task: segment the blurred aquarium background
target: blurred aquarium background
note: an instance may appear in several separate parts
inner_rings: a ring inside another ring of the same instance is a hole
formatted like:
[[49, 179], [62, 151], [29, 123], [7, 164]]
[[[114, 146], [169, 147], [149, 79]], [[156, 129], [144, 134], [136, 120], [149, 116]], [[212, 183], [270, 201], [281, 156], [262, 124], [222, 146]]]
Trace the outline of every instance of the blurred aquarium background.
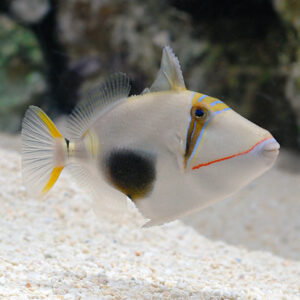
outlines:
[[180, 60], [188, 89], [205, 93], [223, 100], [244, 116], [272, 132], [282, 146], [300, 150], [300, 1], [264, 0], [241, 1], [233, 0], [175, 0], [161, 1], [127, 0], [1, 0], [0, 5], [0, 131], [12, 133], [19, 133], [23, 114], [29, 104], [41, 106], [51, 117], [69, 113], [80, 98], [82, 91], [98, 82], [104, 77], [113, 72], [120, 71], [127, 73], [132, 81], [132, 94], [139, 93], [152, 82], [159, 67], [162, 47], [170, 44]]
[[[70, 113], [85, 91], [113, 72], [121, 71], [127, 73], [131, 79], [132, 94], [137, 94], [152, 83], [159, 68], [162, 49], [165, 45], [170, 45], [180, 60], [186, 85], [191, 90], [198, 91], [223, 100], [239, 113], [270, 131], [284, 148], [294, 153], [288, 160], [289, 174], [276, 170], [260, 182], [255, 195], [252, 190], [256, 182], [230, 202], [225, 201], [209, 209], [199, 217], [187, 220], [203, 231], [208, 237], [224, 239], [231, 243], [243, 244], [251, 248], [263, 248], [288, 257], [299, 259], [300, 167], [299, 153], [300, 147], [300, 0], [254, 0], [248, 1], [230, 0], [64, 0], [0, 0], [0, 145], [14, 144], [12, 136], [19, 137], [22, 118], [29, 104], [39, 105], [53, 119]], [[264, 196], [271, 199], [264, 202]], [[242, 197], [248, 200], [238, 202]]]

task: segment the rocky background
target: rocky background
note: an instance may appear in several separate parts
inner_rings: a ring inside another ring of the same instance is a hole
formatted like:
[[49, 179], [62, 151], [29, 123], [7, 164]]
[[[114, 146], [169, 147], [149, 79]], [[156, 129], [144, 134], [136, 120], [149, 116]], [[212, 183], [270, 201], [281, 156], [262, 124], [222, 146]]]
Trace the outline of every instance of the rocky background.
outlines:
[[126, 72], [132, 79], [132, 94], [138, 93], [151, 84], [159, 67], [162, 46], [170, 44], [180, 59], [186, 83], [189, 88], [222, 99], [243, 115], [271, 131], [283, 146], [300, 150], [300, 1], [264, 0], [241, 1], [233, 0], [170, 0], [166, 1], [120, 0], [1, 0], [0, 5], [0, 130], [19, 132], [22, 115], [29, 104], [36, 104], [45, 109], [52, 117], [60, 114], [69, 113], [80, 98], [82, 91], [95, 84], [108, 74], [117, 71]]

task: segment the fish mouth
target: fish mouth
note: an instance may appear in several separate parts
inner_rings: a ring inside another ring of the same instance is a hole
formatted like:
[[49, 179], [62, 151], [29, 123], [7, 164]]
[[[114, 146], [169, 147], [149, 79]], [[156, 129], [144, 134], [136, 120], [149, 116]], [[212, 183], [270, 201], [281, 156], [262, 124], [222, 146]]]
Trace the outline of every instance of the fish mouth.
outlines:
[[219, 162], [234, 158], [243, 155], [247, 154], [253, 151], [257, 152], [262, 153], [262, 155], [266, 157], [275, 159], [279, 153], [280, 144], [273, 138], [273, 136], [269, 136], [259, 141], [251, 147], [248, 149], [242, 152], [236, 153], [232, 155], [224, 157], [209, 162], [203, 163], [201, 163], [191, 168], [194, 170]]
[[261, 152], [263, 156], [269, 157], [271, 157], [269, 158], [278, 156], [280, 147], [279, 143], [272, 137], [270, 137], [270, 138], [264, 141], [261, 146]]

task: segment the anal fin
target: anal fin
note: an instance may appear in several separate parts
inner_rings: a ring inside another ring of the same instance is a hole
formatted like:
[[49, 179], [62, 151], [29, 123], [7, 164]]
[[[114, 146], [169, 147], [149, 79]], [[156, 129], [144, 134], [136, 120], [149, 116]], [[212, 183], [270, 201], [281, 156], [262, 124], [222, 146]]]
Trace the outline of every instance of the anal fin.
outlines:
[[127, 198], [125, 195], [111, 187], [98, 175], [100, 174], [94, 174], [88, 167], [75, 163], [73, 163], [67, 166], [67, 170], [69, 171], [76, 181], [86, 192], [92, 196], [93, 202], [93, 208], [96, 215], [100, 217], [100, 219], [105, 219], [111, 221], [120, 222], [126, 215], [128, 213]]

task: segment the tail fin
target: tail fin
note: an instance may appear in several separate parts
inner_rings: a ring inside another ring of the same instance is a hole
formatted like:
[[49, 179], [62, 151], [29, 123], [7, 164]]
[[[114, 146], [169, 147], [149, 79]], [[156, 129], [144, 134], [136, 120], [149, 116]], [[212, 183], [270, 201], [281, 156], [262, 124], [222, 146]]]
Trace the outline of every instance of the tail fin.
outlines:
[[22, 170], [24, 183], [29, 193], [33, 195], [42, 195], [47, 193], [55, 183], [66, 163], [67, 151], [67, 143], [48, 116], [39, 108], [35, 106], [30, 106], [26, 112], [25, 116], [22, 123]]

